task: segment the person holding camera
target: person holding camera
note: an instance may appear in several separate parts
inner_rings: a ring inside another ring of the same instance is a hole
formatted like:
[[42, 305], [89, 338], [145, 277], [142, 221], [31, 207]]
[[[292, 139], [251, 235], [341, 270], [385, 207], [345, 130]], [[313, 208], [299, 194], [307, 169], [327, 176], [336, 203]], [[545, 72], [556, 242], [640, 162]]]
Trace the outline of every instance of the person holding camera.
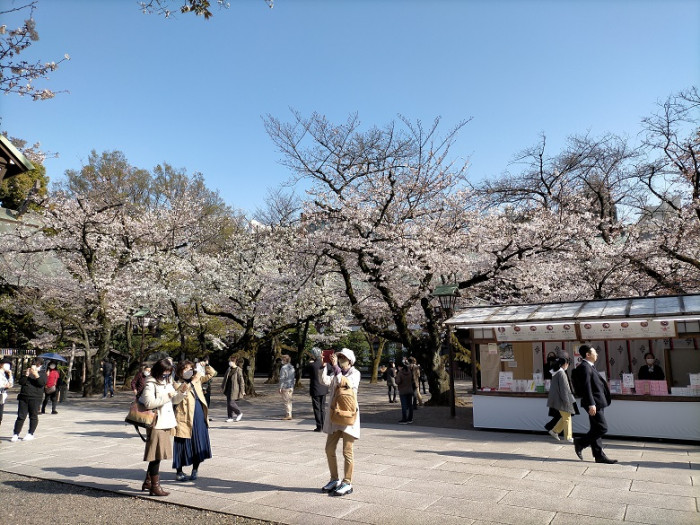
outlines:
[[[353, 446], [356, 439], [360, 439], [360, 414], [357, 402], [357, 392], [360, 383], [361, 373], [354, 367], [355, 359], [354, 351], [344, 348], [330, 357], [330, 374], [325, 366], [321, 376], [323, 384], [329, 386], [330, 400], [328, 411], [325, 418], [323, 430], [327, 435], [325, 448], [331, 480], [320, 490], [332, 496], [344, 496], [353, 492], [352, 479], [354, 464]], [[347, 390], [349, 387], [354, 393], [355, 416], [352, 424], [345, 424], [333, 422], [336, 397], [341, 397], [341, 389]], [[337, 443], [343, 439], [344, 476], [341, 482], [339, 477], [336, 453]]]
[[43, 368], [43, 358], [37, 356], [23, 376], [19, 378], [18, 382], [21, 386], [20, 392], [18, 396], [18, 415], [14, 427], [13, 435], [10, 441], [15, 442], [19, 440], [19, 436], [28, 414], [30, 421], [28, 432], [23, 440], [28, 441], [34, 439], [34, 434], [38, 425], [39, 417], [38, 419], [39, 410], [44, 394], [44, 390], [47, 380], [47, 375]]
[[[201, 384], [206, 383], [216, 376], [217, 371], [208, 365], [205, 370], [206, 375], [201, 375], [195, 372], [193, 361], [185, 360], [179, 363], [176, 369], [176, 381], [173, 386], [179, 392], [183, 393], [183, 399], [175, 405], [175, 417], [177, 422], [173, 448], [173, 466], [176, 470], [176, 477], [177, 481], [196, 480], [198, 476], [198, 469], [201, 462], [212, 457], [208, 426], [208, 409]], [[188, 478], [183, 472], [183, 467], [192, 465], [192, 472]]]
[[312, 357], [307, 366], [308, 375], [310, 379], [309, 384], [309, 394], [311, 398], [313, 411], [316, 425], [313, 431], [318, 432], [323, 430], [325, 415], [325, 402], [328, 391], [328, 386], [324, 384], [321, 377], [322, 371], [327, 365], [323, 362], [321, 349], [315, 347], [311, 349]]

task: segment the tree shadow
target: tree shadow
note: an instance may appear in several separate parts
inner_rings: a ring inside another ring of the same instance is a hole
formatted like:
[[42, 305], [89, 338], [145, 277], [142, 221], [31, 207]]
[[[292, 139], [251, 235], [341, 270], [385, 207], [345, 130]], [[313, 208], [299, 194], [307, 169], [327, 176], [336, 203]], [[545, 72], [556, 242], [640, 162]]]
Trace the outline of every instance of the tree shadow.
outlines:
[[[67, 435], [84, 436], [94, 437], [115, 438], [119, 438], [121, 439], [134, 437], [139, 438], [138, 434], [135, 429], [133, 432], [115, 432], [93, 431], [66, 432]], [[143, 433], [145, 437], [145, 430]]]

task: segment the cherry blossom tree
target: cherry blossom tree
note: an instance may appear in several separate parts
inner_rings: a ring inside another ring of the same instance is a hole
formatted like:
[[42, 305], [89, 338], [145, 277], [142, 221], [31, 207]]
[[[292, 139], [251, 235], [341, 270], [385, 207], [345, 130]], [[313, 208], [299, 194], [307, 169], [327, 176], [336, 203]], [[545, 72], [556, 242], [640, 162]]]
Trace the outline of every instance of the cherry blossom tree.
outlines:
[[44, 100], [53, 98], [57, 93], [47, 88], [35, 87], [34, 82], [39, 79], [48, 79], [50, 74], [58, 68], [60, 64], [70, 59], [69, 55], [65, 54], [61, 59], [49, 62], [28, 61], [19, 57], [24, 52], [35, 42], [39, 40], [34, 14], [38, 6], [38, 0], [32, 1], [18, 2], [17, 6], [0, 11], [0, 16], [4, 20], [20, 13], [29, 15], [16, 29], [8, 29], [6, 24], [0, 25], [0, 91], [6, 94], [12, 93], [21, 96], [29, 96], [34, 100]]

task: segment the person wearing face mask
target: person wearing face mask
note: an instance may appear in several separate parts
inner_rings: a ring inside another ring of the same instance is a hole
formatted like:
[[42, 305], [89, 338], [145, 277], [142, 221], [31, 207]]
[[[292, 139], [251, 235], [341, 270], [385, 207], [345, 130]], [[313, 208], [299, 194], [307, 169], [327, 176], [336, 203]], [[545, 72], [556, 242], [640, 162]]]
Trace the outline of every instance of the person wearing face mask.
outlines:
[[559, 433], [564, 431], [564, 440], [573, 444], [572, 423], [571, 417], [575, 412], [574, 404], [575, 399], [571, 390], [567, 374], [567, 370], [570, 362], [568, 358], [560, 357], [552, 361], [552, 378], [548, 398], [547, 406], [558, 411], [560, 415], [560, 418], [556, 425], [548, 432], [556, 441], [560, 441]]
[[[327, 435], [325, 448], [331, 480], [320, 490], [332, 496], [344, 496], [353, 492], [352, 479], [354, 464], [353, 444], [355, 440], [360, 438], [360, 421], [359, 404], [357, 408], [355, 422], [351, 425], [342, 425], [335, 423], [331, 420], [331, 408], [334, 404], [334, 399], [338, 392], [339, 388], [351, 387], [355, 393], [355, 400], [360, 382], [360, 372], [353, 366], [355, 362], [355, 355], [351, 350], [344, 348], [331, 356], [330, 373], [325, 366], [322, 371], [322, 382], [329, 386], [330, 401], [324, 422], [323, 430]], [[337, 443], [343, 439], [344, 475], [342, 482], [339, 477], [336, 453]]]
[[242, 370], [238, 365], [236, 355], [229, 356], [229, 365], [221, 385], [221, 391], [225, 394], [227, 401], [227, 418], [226, 422], [237, 422], [241, 420], [242, 416], [242, 412], [235, 401], [245, 397], [245, 384]]
[[[208, 409], [202, 387], [202, 383], [208, 382], [218, 374], [210, 365], [205, 368], [206, 375], [201, 376], [194, 371], [195, 365], [191, 360], [184, 360], [177, 364], [174, 388], [185, 395], [175, 406], [175, 416], [177, 423], [173, 448], [173, 466], [176, 470], [176, 477], [177, 481], [196, 480], [198, 476], [198, 469], [201, 462], [212, 457], [208, 426]], [[192, 465], [192, 471], [189, 477], [183, 473], [183, 467]]]
[[45, 410], [49, 400], [51, 400], [52, 406], [52, 410], [51, 414], [57, 414], [56, 406], [58, 397], [58, 388], [60, 379], [60, 375], [55, 362], [50, 362], [48, 366], [47, 381], [45, 387], [44, 399], [42, 404], [41, 413], [46, 414]]
[[2, 422], [5, 402], [8, 396], [7, 391], [14, 386], [14, 381], [11, 369], [11, 361], [9, 358], [5, 358], [1, 361], [0, 374], [0, 425]]
[[135, 397], [138, 399], [141, 395], [145, 386], [146, 379], [150, 376], [151, 372], [151, 368], [149, 364], [143, 363], [140, 368], [139, 372], [135, 375], [131, 382], [131, 388], [134, 393]]
[[23, 440], [28, 441], [34, 439], [34, 434], [38, 425], [39, 418], [38, 416], [41, 403], [44, 396], [44, 390], [47, 380], [47, 375], [43, 369], [43, 359], [40, 357], [36, 357], [24, 375], [19, 378], [18, 383], [22, 386], [18, 398], [18, 415], [14, 427], [13, 435], [10, 441], [15, 442], [19, 440], [19, 436], [28, 414], [30, 422], [28, 432]]
[[149, 491], [150, 496], [168, 496], [169, 492], [164, 491], [160, 484], [159, 468], [161, 461], [172, 458], [172, 444], [170, 438], [177, 424], [172, 403], [179, 403], [184, 397], [184, 393], [176, 391], [171, 382], [172, 365], [166, 358], [155, 363], [151, 370], [152, 374], [147, 378], [140, 400], [146, 408], [157, 411], [157, 419], [155, 425], [147, 431], [147, 438], [144, 455], [144, 461], [148, 461], [146, 478], [142, 485], [142, 491]]
[[656, 365], [656, 361], [655, 356], [651, 353], [647, 353], [645, 356], [645, 363], [639, 370], [638, 375], [638, 379], [643, 380], [665, 380], [665, 375], [661, 367]]

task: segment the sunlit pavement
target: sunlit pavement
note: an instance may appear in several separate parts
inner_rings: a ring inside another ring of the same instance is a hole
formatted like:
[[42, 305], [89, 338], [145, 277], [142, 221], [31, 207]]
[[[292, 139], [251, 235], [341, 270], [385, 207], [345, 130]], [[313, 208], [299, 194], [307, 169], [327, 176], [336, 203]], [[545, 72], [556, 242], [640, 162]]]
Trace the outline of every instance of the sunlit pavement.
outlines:
[[[607, 454], [621, 462], [615, 465], [594, 464], [589, 451], [584, 451], [584, 461], [577, 460], [571, 444], [556, 442], [545, 434], [474, 431], [466, 428], [444, 428], [420, 425], [448, 413], [441, 409], [419, 409], [415, 425], [399, 426], [400, 404], [385, 404], [385, 385], [361, 384], [360, 403], [368, 407], [367, 421], [363, 420], [362, 437], [355, 445], [354, 493], [344, 497], [329, 498], [318, 490], [329, 480], [324, 450], [325, 434], [314, 432], [309, 399], [305, 392], [294, 393], [295, 420], [282, 422], [282, 404], [272, 385], [255, 385], [267, 396], [240, 403], [244, 416], [239, 423], [226, 423], [224, 399], [216, 394], [212, 401], [210, 437], [215, 458], [202, 463], [196, 482], [176, 482], [168, 461], [161, 464], [161, 482], [170, 493], [167, 502], [289, 524], [369, 523], [424, 524], [578, 524], [647, 523], [699, 525], [698, 499], [700, 495], [700, 447], [686, 444], [639, 441], [605, 440]], [[139, 497], [144, 473], [143, 446], [134, 429], [123, 422], [131, 398], [124, 392], [109, 400], [71, 398], [59, 406], [59, 415], [42, 415], [34, 441], [9, 442], [17, 408], [12, 395], [8, 399], [0, 434], [0, 469], [24, 475], [67, 482]]]

